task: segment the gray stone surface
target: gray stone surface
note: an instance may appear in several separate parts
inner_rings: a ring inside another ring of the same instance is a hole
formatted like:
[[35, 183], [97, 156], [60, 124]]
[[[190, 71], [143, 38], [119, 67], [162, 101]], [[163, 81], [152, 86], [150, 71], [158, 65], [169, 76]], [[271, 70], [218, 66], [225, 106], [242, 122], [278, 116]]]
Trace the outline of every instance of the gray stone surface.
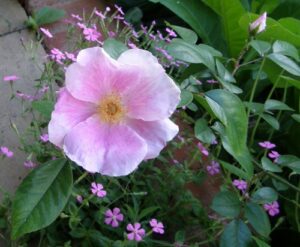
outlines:
[[24, 10], [18, 2], [17, 0], [0, 0], [0, 36], [5, 33], [11, 32], [20, 29], [24, 27], [24, 22], [27, 18], [26, 14]]
[[[16, 32], [0, 37], [0, 146], [8, 146], [15, 154], [12, 159], [0, 159], [0, 186], [11, 194], [15, 191], [16, 188], [27, 172], [23, 165], [26, 157], [18, 148], [19, 144], [19, 140], [13, 130], [11, 129], [10, 124], [12, 121], [17, 126], [21, 134], [29, 123], [29, 119], [22, 116], [22, 106], [19, 100], [10, 100], [11, 90], [9, 83], [4, 82], [2, 78], [6, 75], [10, 75], [14, 74], [20, 77], [21, 79], [15, 82], [14, 85], [15, 89], [25, 93], [32, 94], [34, 91], [33, 85], [36, 83], [33, 81], [39, 78], [42, 70], [43, 62], [46, 55], [42, 47], [35, 42], [32, 42], [34, 35], [30, 34], [26, 29], [20, 32]], [[1, 191], [0, 193], [0, 201], [1, 199]]]

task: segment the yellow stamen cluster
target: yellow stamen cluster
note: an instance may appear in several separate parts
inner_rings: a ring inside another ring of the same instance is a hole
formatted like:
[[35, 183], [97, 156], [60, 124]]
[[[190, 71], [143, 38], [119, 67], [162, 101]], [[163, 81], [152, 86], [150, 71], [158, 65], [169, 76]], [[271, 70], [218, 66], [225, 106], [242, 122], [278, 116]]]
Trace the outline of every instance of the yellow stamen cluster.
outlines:
[[123, 104], [119, 95], [115, 94], [109, 94], [102, 99], [98, 107], [98, 112], [102, 121], [108, 123], [118, 123], [122, 121], [126, 112], [125, 108]]

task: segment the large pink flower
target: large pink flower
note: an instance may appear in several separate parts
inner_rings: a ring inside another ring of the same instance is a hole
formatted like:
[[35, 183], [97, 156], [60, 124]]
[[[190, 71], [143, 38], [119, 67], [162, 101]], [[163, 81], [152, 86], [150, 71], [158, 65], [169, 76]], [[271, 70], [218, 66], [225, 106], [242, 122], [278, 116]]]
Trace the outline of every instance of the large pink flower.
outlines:
[[49, 141], [62, 148], [68, 157], [89, 172], [98, 172], [104, 175], [115, 176], [127, 175], [136, 169], [143, 160], [157, 157], [167, 142], [174, 138], [178, 131], [178, 126], [168, 119], [174, 111], [180, 99], [180, 90], [151, 53], [140, 49], [131, 49], [126, 51], [116, 60], [112, 59], [101, 47], [86, 48], [78, 53], [77, 62], [70, 65], [66, 71], [66, 86], [61, 89], [49, 126]]

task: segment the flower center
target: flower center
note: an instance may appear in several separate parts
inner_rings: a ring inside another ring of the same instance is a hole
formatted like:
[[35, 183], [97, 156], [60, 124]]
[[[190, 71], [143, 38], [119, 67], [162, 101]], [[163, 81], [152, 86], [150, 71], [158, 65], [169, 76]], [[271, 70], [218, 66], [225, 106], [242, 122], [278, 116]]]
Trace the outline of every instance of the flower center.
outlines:
[[106, 96], [101, 100], [101, 101], [98, 107], [98, 112], [100, 116], [101, 120], [107, 123], [119, 123], [124, 117], [126, 111], [124, 106], [122, 103], [120, 96], [116, 94], [111, 94]]

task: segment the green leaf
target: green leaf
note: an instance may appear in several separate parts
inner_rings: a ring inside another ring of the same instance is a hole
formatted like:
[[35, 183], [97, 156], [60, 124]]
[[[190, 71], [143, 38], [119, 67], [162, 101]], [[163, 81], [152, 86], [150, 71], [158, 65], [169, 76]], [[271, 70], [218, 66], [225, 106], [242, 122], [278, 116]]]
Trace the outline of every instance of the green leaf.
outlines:
[[211, 208], [215, 211], [222, 216], [233, 218], [238, 216], [240, 212], [241, 208], [241, 201], [240, 203], [238, 196], [233, 192], [227, 191], [223, 191], [221, 192], [220, 192], [214, 197]]
[[143, 14], [142, 10], [138, 7], [132, 7], [134, 8], [130, 8], [126, 13], [125, 16], [125, 20], [130, 23], [135, 24], [140, 23], [143, 16]]
[[280, 155], [277, 161], [277, 163], [283, 166], [287, 167], [291, 169], [296, 173], [300, 174], [300, 160], [297, 156], [291, 155]]
[[44, 116], [49, 119], [51, 118], [51, 114], [54, 109], [54, 103], [51, 101], [46, 100], [42, 101], [33, 101], [32, 104], [32, 108], [37, 111]]
[[214, 59], [213, 56], [208, 49], [206, 49], [201, 46], [194, 45], [190, 44], [183, 40], [179, 39], [173, 39], [172, 41], [167, 47], [168, 52], [175, 58], [189, 63], [203, 64], [209, 68], [210, 70], [215, 71]]
[[300, 114], [292, 114], [292, 118], [299, 123], [300, 123]]
[[269, 219], [266, 213], [262, 207], [254, 203], [250, 203], [252, 202], [248, 203], [247, 202], [245, 209], [245, 216], [248, 220], [257, 233], [265, 237], [268, 237], [271, 231], [271, 227]]
[[251, 160], [251, 156], [246, 144], [247, 140], [248, 120], [245, 109], [245, 107], [240, 99], [235, 95], [226, 90], [218, 89], [206, 92], [206, 98], [207, 102], [214, 113], [224, 126], [224, 135], [221, 135], [222, 142], [224, 149], [234, 157], [240, 164], [246, 172], [249, 178], [253, 175], [253, 165]]
[[156, 206], [152, 206], [147, 208], [146, 208], [142, 210], [138, 217], [138, 220], [140, 220], [144, 218], [144, 217], [149, 215], [153, 213], [159, 209], [161, 208]]
[[280, 76], [281, 82], [283, 84], [282, 82], [284, 82], [289, 85], [291, 85], [299, 89], [300, 89], [300, 79], [296, 79], [286, 76]]
[[195, 135], [195, 137], [201, 141], [201, 142], [211, 144], [216, 138], [214, 134], [211, 129], [211, 127], [210, 129], [206, 120], [202, 118], [201, 118], [196, 121], [194, 129]]
[[199, 0], [179, 1], [174, 2], [174, 0], [155, 0], [157, 1], [150, 0], [154, 2], [159, 2], [176, 14], [180, 18], [192, 27], [194, 31], [198, 34], [205, 43], [213, 46], [219, 48], [223, 46], [221, 28], [219, 24], [218, 16], [212, 10]]
[[178, 105], [177, 104], [177, 108], [179, 108], [187, 105], [193, 101], [193, 94], [190, 92], [186, 90], [181, 90], [181, 95], [180, 97], [181, 99]]
[[52, 23], [57, 21], [64, 17], [65, 13], [65, 11], [61, 9], [58, 9], [50, 7], [43, 7], [34, 13], [34, 18], [38, 26], [39, 26]]
[[258, 40], [253, 40], [250, 42], [250, 46], [253, 48], [258, 52], [260, 56], [264, 56], [271, 48], [271, 44], [269, 42]]
[[252, 241], [251, 237], [251, 233], [249, 229], [245, 223], [241, 220], [239, 218], [238, 220], [234, 220], [229, 223], [225, 228], [223, 233], [222, 233], [220, 241], [220, 247], [249, 247]]
[[194, 94], [194, 99], [209, 113], [211, 117], [215, 118], [216, 117], [215, 115], [208, 104], [206, 100], [203, 96], [198, 94]]
[[241, 178], [246, 179], [248, 178], [244, 171], [241, 169], [224, 161], [222, 161], [220, 160], [221, 165], [227, 170], [231, 173]]
[[39, 230], [51, 224], [59, 215], [65, 206], [71, 193], [73, 181], [71, 167], [64, 159], [56, 159], [48, 162], [33, 170], [23, 181], [17, 190], [13, 201], [12, 212], [12, 239], [15, 239], [24, 235], [24, 234]]
[[277, 53], [272, 53], [274, 54], [269, 54], [267, 57], [272, 61], [282, 68], [283, 69], [292, 74], [296, 76], [300, 76], [300, 68], [294, 61], [287, 57], [281, 54]]
[[280, 126], [280, 124], [278, 120], [272, 116], [268, 114], [262, 114], [261, 117], [276, 130], [279, 130]]
[[281, 41], [277, 40], [273, 45], [273, 51], [274, 53], [278, 53], [283, 55], [288, 56], [295, 59], [297, 61], [299, 61], [299, 56], [298, 51], [295, 46], [294, 46], [287, 42], [283, 41]]
[[257, 238], [253, 236], [252, 237], [255, 241], [258, 246], [259, 247], [270, 247], [270, 245], [263, 241], [258, 238]]
[[172, 29], [174, 29], [179, 35], [183, 40], [191, 44], [196, 44], [196, 43], [198, 39], [197, 34], [193, 31], [184, 27], [177, 26], [173, 25], [171, 25]]
[[271, 99], [270, 99], [266, 101], [264, 105], [264, 109], [267, 111], [270, 110], [283, 110], [294, 111], [294, 110], [284, 103], [280, 101]]
[[127, 46], [123, 43], [114, 39], [110, 38], [109, 38], [105, 40], [103, 46], [104, 49], [112, 58], [117, 59], [124, 51], [128, 50]]
[[278, 198], [278, 194], [273, 188], [269, 187], [262, 187], [253, 193], [252, 197], [252, 201], [256, 203], [264, 204], [267, 203], [271, 203], [277, 200]]
[[227, 82], [236, 82], [235, 78], [232, 75], [224, 66], [217, 58], [216, 60], [216, 65], [218, 74], [221, 79]]
[[224, 35], [227, 43], [227, 46], [229, 50], [229, 54], [233, 57], [237, 57], [244, 46], [247, 39], [248, 33], [248, 28], [241, 28], [239, 25], [239, 20], [246, 12], [239, 0], [204, 0], [202, 1], [215, 11], [220, 17]]
[[261, 161], [263, 169], [267, 171], [276, 172], [282, 172], [282, 171], [281, 167], [277, 164], [274, 164], [271, 160], [266, 157], [262, 157]]

